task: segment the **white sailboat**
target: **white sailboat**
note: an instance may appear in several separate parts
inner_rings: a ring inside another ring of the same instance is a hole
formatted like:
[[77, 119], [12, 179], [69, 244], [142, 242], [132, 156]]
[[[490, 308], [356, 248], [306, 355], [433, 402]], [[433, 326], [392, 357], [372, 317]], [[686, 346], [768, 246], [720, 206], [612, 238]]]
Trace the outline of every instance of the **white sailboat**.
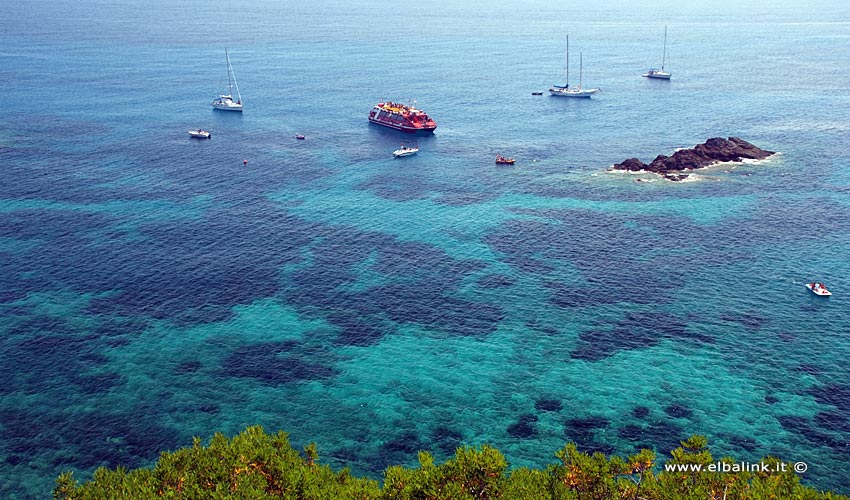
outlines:
[[564, 97], [570, 97], [589, 98], [594, 94], [601, 90], [597, 88], [583, 89], [582, 84], [582, 70], [583, 66], [582, 53], [580, 53], [580, 79], [578, 87], [569, 87], [569, 38], [567, 35], [566, 64], [566, 82], [564, 86], [553, 85], [549, 90], [549, 91], [552, 96]]
[[646, 73], [642, 75], [644, 77], [656, 79], [670, 80], [672, 74], [665, 71], [666, 55], [667, 28], [665, 25], [663, 51], [662, 64], [660, 69], [656, 68], [650, 68]]
[[[228, 93], [220, 95], [212, 101], [212, 108], [221, 110], [243, 112], [243, 106], [241, 97], [232, 68], [227, 50], [225, 49], [226, 55], [228, 79]], [[233, 101], [233, 88], [235, 87], [237, 96], [237, 100]]]

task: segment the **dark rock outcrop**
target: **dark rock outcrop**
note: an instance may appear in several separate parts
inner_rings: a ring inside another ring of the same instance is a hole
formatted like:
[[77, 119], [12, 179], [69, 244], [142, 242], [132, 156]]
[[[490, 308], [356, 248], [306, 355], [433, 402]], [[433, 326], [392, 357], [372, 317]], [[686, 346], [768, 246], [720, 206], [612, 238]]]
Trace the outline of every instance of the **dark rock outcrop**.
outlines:
[[717, 137], [709, 140], [692, 148], [677, 151], [671, 156], [659, 155], [650, 164], [645, 164], [636, 158], [631, 158], [612, 166], [616, 170], [638, 171], [642, 170], [659, 174], [673, 181], [684, 180], [687, 176], [677, 172], [702, 168], [721, 162], [739, 162], [745, 159], [764, 159], [774, 154], [774, 152], [761, 149], [748, 142], [736, 137], [725, 139]]

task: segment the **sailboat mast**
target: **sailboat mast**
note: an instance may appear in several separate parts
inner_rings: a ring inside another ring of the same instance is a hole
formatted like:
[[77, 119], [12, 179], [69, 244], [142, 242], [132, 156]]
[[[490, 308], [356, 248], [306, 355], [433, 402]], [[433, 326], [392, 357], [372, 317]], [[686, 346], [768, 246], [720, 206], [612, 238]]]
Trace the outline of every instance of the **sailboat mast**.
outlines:
[[235, 86], [238, 100], [237, 101], [240, 105], [241, 103], [241, 94], [239, 90], [238, 83], [236, 80], [235, 74], [233, 72], [231, 66], [231, 70], [230, 73], [232, 77], [234, 86]]
[[226, 61], [227, 65], [228, 85], [228, 89], [229, 95], [233, 96], [232, 95], [232, 87], [233, 87], [231, 75], [231, 67], [229, 59], [229, 55], [226, 47]]
[[231, 64], [229, 60], [229, 55], [226, 47], [226, 54], [227, 68], [228, 78], [229, 94], [232, 99], [233, 93], [233, 87], [235, 86], [237, 94], [237, 103], [241, 104], [241, 94], [239, 90], [237, 80], [236, 82], [235, 74], [233, 73]]
[[566, 80], [565, 85], [567, 89], [569, 86], [569, 35], [567, 35], [566, 44]]
[[584, 53], [580, 52], [580, 78], [579, 85], [578, 89], [581, 90], [582, 86], [582, 82], [583, 64], [583, 54]]
[[664, 38], [663, 53], [663, 54], [661, 69], [663, 73], [665, 65], [666, 59], [666, 48], [667, 30], [667, 26], [665, 26]]

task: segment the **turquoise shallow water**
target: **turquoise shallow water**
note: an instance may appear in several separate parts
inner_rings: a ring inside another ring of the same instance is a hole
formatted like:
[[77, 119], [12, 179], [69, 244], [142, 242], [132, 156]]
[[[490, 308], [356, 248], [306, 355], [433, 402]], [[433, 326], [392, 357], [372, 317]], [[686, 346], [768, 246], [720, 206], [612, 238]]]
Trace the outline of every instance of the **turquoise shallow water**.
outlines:
[[[319, 6], [259, 1], [235, 10], [225, 3], [45, 2], [11, 4], [0, 24], [6, 116], [0, 124], [0, 497], [45, 498], [57, 473], [71, 468], [86, 478], [98, 465], [136, 467], [152, 464], [159, 450], [189, 445], [193, 436], [236, 432], [253, 423], [289, 431], [295, 443], [317, 442], [323, 461], [377, 477], [388, 464], [413, 463], [420, 448], [445, 458], [459, 445], [493, 443], [516, 465], [543, 466], [567, 440], [585, 449], [627, 454], [644, 445], [665, 453], [692, 432], [708, 434], [715, 452], [752, 460], [767, 454], [809, 463], [808, 483], [850, 493], [846, 475], [850, 437], [848, 273], [850, 194], [848, 139], [850, 28], [847, 7], [833, 2], [676, 6], [672, 3], [560, 6], [544, 2], [398, 5], [332, 2]], [[763, 163], [710, 168], [690, 183], [635, 183], [633, 175], [607, 173], [606, 166], [634, 155], [645, 161], [718, 135], [736, 135], [781, 154]], [[406, 136], [367, 125], [367, 111], [380, 99], [416, 100], [440, 125], [433, 137], [418, 137], [419, 155], [394, 161], [390, 154]], [[573, 51], [584, 53], [584, 84], [603, 88], [593, 100], [578, 102], [529, 95], [562, 81], [566, 32]], [[208, 103], [225, 84], [223, 47], [227, 45], [246, 105], [243, 116], [213, 112]], [[671, 82], [646, 81], [638, 75], [658, 62], [664, 25], [668, 25]], [[836, 295], [821, 301], [802, 287], [808, 279], [825, 280]], [[201, 126], [213, 131], [211, 141], [189, 141], [185, 130]], [[493, 166], [496, 153], [518, 158], [515, 168]]]

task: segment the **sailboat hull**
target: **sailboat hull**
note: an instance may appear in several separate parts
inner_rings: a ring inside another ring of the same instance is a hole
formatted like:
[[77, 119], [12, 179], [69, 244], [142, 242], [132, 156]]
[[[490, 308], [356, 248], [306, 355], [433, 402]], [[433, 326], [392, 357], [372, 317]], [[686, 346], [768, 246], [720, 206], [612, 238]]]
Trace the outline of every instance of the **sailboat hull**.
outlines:
[[213, 102], [212, 105], [213, 108], [219, 110], [228, 111], [243, 112], [243, 105], [234, 103], [229, 104], [225, 104]]
[[215, 109], [226, 111], [231, 111], [242, 112], [244, 106], [239, 102], [234, 102], [231, 96], [222, 95], [212, 101], [211, 105]]
[[647, 73], [641, 76], [649, 78], [653, 79], [670, 80], [672, 75], [669, 73]]
[[583, 89], [577, 88], [573, 89], [555, 88], [550, 88], [549, 91], [551, 96], [561, 97], [584, 98], [589, 98], [593, 95], [599, 91], [599, 89]]

